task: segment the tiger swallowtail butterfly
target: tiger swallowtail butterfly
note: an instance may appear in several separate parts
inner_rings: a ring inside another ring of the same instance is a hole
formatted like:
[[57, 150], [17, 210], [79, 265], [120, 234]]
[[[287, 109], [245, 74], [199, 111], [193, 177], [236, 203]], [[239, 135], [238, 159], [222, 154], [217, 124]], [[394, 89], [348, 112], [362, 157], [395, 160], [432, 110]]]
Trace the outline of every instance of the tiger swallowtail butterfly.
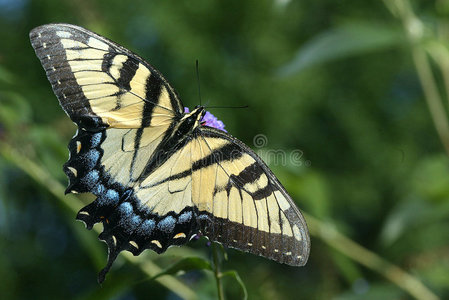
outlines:
[[202, 121], [206, 111], [201, 105], [190, 112], [184, 112], [184, 106], [174, 90], [159, 71], [137, 55], [117, 44], [81, 27], [67, 24], [48, 24], [33, 29], [30, 34], [31, 43], [43, 67], [62, 108], [79, 128], [69, 144], [70, 157], [63, 167], [69, 181], [66, 193], [92, 193], [98, 198], [78, 212], [77, 219], [83, 221], [88, 229], [100, 221], [104, 226], [99, 238], [108, 244], [108, 265], [99, 273], [99, 282], [103, 281], [113, 262], [121, 251], [126, 250], [138, 255], [147, 248], [161, 254], [171, 245], [183, 245], [196, 235], [201, 234], [226, 246], [259, 255], [288, 265], [301, 266], [307, 262], [310, 249], [310, 240], [305, 220], [287, 192], [263, 161], [247, 146], [224, 131], [205, 125]]

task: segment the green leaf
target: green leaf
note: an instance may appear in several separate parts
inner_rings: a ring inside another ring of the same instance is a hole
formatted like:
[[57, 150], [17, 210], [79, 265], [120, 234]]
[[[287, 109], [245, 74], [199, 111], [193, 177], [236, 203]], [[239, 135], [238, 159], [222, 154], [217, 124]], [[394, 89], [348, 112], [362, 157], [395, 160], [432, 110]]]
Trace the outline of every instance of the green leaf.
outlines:
[[402, 31], [399, 27], [385, 25], [369, 22], [357, 22], [350, 23], [322, 33], [308, 42], [299, 49], [294, 59], [281, 67], [278, 71], [278, 76], [288, 76], [302, 71], [307, 68], [339, 59], [372, 51], [379, 51], [403, 44], [405, 40], [403, 36]]
[[196, 257], [188, 257], [180, 260], [175, 263], [151, 278], [150, 280], [153, 280], [161, 276], [168, 275], [176, 275], [177, 273], [182, 271], [186, 272], [194, 270], [212, 270], [210, 263], [206, 260], [202, 258]]
[[237, 271], [233, 270], [229, 271], [228, 271], [221, 273], [222, 278], [223, 277], [228, 276], [234, 278], [239, 284], [242, 290], [244, 297], [242, 298], [246, 300], [248, 297], [248, 295], [246, 287], [244, 283], [239, 275]]

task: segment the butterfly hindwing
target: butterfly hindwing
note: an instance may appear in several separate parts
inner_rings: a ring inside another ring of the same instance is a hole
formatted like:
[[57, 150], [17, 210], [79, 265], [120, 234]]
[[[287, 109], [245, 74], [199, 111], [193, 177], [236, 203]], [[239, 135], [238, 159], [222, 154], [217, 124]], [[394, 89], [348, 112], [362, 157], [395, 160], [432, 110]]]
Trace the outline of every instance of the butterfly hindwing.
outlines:
[[[108, 263], [100, 274], [99, 280], [103, 281], [106, 274], [120, 251], [127, 250], [138, 256], [144, 249], [151, 249], [160, 254], [170, 246], [184, 244], [199, 231], [197, 218], [198, 211], [191, 201], [191, 176], [187, 174], [180, 185], [166, 179], [171, 175], [167, 170], [177, 173], [186, 165], [185, 161], [190, 162], [190, 143], [185, 143], [165, 159], [156, 153], [164, 152], [160, 138], [156, 138], [146, 145], [141, 144], [139, 149], [133, 149], [134, 139], [126, 139], [127, 135], [134, 136], [137, 129], [119, 129], [113, 128], [93, 133], [79, 129], [69, 145], [70, 157], [64, 168], [69, 180], [68, 192], [90, 192], [97, 196], [96, 200], [79, 211], [77, 218], [85, 223], [90, 230], [95, 223], [102, 222], [103, 230], [99, 238], [107, 243], [109, 252]], [[149, 132], [144, 132], [141, 140], [149, 140]], [[158, 168], [147, 168], [157, 162], [161, 164]], [[185, 154], [189, 159], [185, 160]]]
[[304, 265], [308, 259], [310, 243], [305, 220], [285, 190], [263, 161], [250, 149], [241, 142], [222, 131], [207, 127], [202, 127], [197, 130], [192, 153], [192, 200], [198, 209], [200, 216], [205, 212], [201, 227], [204, 234], [212, 240], [220, 242], [227, 246], [267, 257], [280, 262], [292, 265]]

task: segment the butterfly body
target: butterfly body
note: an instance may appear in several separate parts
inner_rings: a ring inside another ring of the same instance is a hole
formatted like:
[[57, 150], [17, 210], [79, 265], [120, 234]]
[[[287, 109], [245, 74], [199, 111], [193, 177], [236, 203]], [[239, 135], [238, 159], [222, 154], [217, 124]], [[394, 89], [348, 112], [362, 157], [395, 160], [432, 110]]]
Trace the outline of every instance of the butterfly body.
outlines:
[[281, 184], [261, 159], [244, 144], [223, 131], [204, 125], [205, 108], [199, 106], [189, 113], [184, 113], [184, 107], [174, 90], [157, 70], [137, 55], [105, 38], [80, 27], [67, 24], [48, 24], [33, 29], [30, 34], [31, 42], [63, 109], [79, 129], [69, 144], [70, 157], [63, 168], [70, 181], [66, 192], [92, 193], [98, 198], [78, 212], [77, 218], [85, 223], [89, 230], [95, 223], [102, 222], [104, 229], [99, 238], [108, 244], [109, 256], [107, 267], [99, 274], [101, 282], [120, 251], [127, 250], [137, 255], [147, 248], [162, 254], [170, 245], [182, 245], [199, 233], [227, 246], [264, 256], [289, 265], [305, 265], [309, 254], [310, 242], [305, 220]]

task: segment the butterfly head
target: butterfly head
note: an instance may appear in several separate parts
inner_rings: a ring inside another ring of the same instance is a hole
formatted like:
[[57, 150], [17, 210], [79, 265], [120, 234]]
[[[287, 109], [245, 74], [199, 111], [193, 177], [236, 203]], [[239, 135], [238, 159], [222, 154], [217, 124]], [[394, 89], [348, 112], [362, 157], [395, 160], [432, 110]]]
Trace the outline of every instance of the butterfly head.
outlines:
[[186, 112], [181, 119], [179, 123], [176, 127], [173, 133], [174, 136], [179, 140], [183, 139], [192, 132], [196, 128], [201, 125], [202, 119], [206, 112], [203, 106], [198, 106], [191, 112]]
[[204, 116], [206, 113], [205, 107], [197, 105], [191, 113], [186, 114], [187, 118], [191, 118], [192, 122], [193, 120], [194, 126], [192, 127], [196, 127], [198, 126], [202, 123]]
[[[224, 128], [225, 127], [224, 123], [208, 111], [207, 112], [203, 106], [196, 106], [194, 110], [192, 113], [196, 110], [201, 108], [202, 113], [201, 114], [202, 117], [200, 119], [199, 125], [211, 127], [218, 129], [222, 131], [227, 132]], [[184, 110], [185, 116], [190, 115], [190, 111], [188, 107], [185, 107]]]

